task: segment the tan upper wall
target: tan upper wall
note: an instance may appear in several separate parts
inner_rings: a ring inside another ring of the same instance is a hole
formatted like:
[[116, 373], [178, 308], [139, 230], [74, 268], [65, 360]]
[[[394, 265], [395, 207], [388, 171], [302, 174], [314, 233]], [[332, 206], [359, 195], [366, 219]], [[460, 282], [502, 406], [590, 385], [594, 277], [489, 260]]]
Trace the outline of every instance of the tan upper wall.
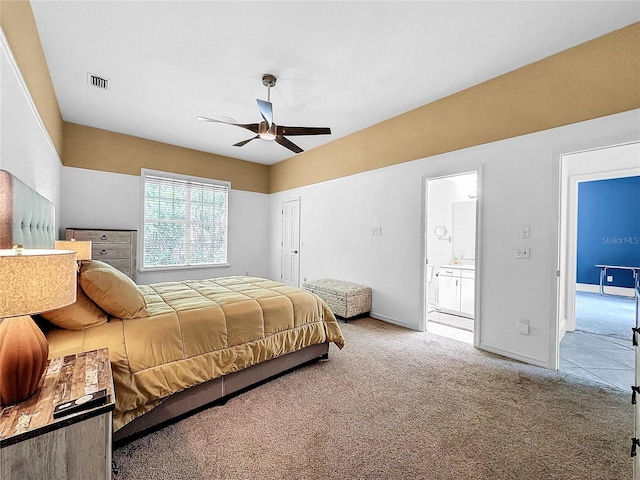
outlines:
[[640, 22], [629, 26], [416, 109], [271, 166], [270, 192], [276, 192], [434, 155], [630, 110], [640, 108]]
[[140, 175], [140, 168], [146, 168], [229, 181], [234, 189], [264, 193], [268, 193], [269, 181], [269, 166], [189, 149], [95, 128], [64, 122], [63, 137], [63, 164], [68, 166], [135, 175]]
[[62, 156], [62, 139], [63, 121], [39, 36], [30, 2], [26, 0], [0, 0], [0, 25], [12, 51], [30, 94], [48, 133], [59, 155]]

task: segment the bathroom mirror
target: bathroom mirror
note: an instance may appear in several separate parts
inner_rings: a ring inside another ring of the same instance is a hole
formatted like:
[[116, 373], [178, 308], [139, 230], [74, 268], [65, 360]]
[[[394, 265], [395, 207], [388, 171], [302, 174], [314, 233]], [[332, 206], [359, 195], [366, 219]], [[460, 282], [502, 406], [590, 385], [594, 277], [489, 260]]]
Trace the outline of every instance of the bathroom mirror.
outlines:
[[440, 237], [444, 236], [447, 232], [447, 230], [445, 226], [443, 225], [437, 225], [435, 228], [434, 232], [436, 235], [436, 236]]

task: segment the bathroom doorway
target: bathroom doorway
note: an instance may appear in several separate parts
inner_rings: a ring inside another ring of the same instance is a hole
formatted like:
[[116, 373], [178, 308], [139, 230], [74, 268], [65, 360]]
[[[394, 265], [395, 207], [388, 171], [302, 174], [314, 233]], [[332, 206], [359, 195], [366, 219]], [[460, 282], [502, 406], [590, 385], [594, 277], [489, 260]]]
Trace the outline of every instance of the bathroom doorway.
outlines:
[[476, 324], [475, 300], [476, 292], [476, 249], [478, 178], [477, 171], [425, 179], [425, 245], [426, 259], [425, 282], [426, 327], [428, 331], [473, 344]]

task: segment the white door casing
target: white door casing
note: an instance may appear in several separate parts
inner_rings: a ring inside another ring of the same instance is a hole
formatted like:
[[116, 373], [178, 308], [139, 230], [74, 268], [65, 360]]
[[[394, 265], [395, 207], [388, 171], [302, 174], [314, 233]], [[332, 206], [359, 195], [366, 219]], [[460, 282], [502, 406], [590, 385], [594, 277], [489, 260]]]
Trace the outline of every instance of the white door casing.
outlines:
[[300, 199], [286, 201], [282, 203], [282, 233], [281, 250], [282, 266], [281, 281], [290, 286], [299, 287], [300, 249]]

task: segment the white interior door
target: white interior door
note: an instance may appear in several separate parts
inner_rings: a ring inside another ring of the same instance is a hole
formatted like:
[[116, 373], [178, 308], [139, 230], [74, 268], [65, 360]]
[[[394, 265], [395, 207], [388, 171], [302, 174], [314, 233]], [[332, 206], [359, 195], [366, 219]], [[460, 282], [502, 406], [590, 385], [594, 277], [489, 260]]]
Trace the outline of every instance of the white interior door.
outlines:
[[281, 244], [282, 258], [282, 271], [281, 278], [282, 282], [290, 286], [299, 287], [300, 231], [300, 199], [287, 201], [282, 203], [282, 240]]

